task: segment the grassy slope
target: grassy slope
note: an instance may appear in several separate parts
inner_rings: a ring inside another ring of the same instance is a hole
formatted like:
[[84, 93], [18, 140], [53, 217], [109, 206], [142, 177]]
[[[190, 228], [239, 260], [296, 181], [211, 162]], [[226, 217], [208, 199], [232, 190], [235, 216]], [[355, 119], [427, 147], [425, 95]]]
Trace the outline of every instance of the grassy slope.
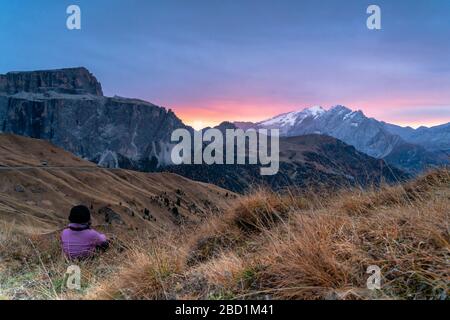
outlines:
[[[7, 263], [3, 265], [3, 296], [10, 298], [31, 298], [146, 299], [186, 298], [191, 299], [253, 298], [306, 299], [367, 299], [380, 298], [403, 299], [448, 299], [450, 272], [449, 264], [450, 171], [443, 170], [427, 174], [408, 184], [383, 188], [371, 191], [347, 190], [332, 196], [323, 196], [312, 193], [299, 196], [288, 194], [281, 195], [261, 190], [233, 201], [233, 208], [195, 227], [186, 226], [171, 232], [123, 232], [119, 229], [113, 230], [116, 236], [112, 248], [97, 259], [81, 263], [83, 291], [79, 292], [65, 290], [63, 284], [64, 272], [69, 264], [61, 255], [55, 237], [27, 239], [10, 233], [3, 239], [1, 251]], [[377, 264], [382, 270], [382, 289], [378, 291], [366, 290], [366, 267]]]
[[[0, 221], [13, 224], [14, 228], [29, 234], [50, 232], [64, 226], [67, 222], [67, 215], [73, 205], [82, 203], [93, 207], [93, 221], [95, 225], [105, 224], [105, 218], [98, 210], [107, 206], [115, 211], [128, 228], [176, 227], [180, 221], [196, 223], [215, 212], [228, 207], [229, 198], [235, 197], [231, 192], [209, 184], [195, 182], [175, 174], [163, 173], [146, 173], [124, 170], [108, 170], [100, 168], [44, 141], [12, 135], [0, 134], [0, 166], [26, 167], [21, 169], [0, 170]], [[148, 207], [154, 219], [143, 220], [143, 209]], [[40, 166], [43, 160], [47, 161], [47, 167]], [[177, 207], [177, 215], [173, 211], [173, 207]]]

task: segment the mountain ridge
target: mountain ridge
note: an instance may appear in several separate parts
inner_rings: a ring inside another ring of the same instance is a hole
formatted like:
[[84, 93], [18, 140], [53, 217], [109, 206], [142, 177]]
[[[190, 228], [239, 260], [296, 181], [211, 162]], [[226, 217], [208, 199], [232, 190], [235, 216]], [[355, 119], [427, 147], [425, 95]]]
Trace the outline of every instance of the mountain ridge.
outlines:
[[[117, 167], [142, 171], [154, 171], [171, 164], [171, 150], [174, 145], [170, 140], [171, 133], [176, 129], [183, 128], [193, 131], [179, 119], [173, 111], [139, 99], [126, 98], [117, 96], [111, 97], [104, 96], [100, 82], [84, 67], [21, 72], [12, 72], [0, 76], [0, 132], [16, 134], [46, 140], [76, 155], [105, 167]], [[446, 140], [450, 126], [433, 127], [429, 129], [420, 128], [417, 135], [410, 129], [387, 124], [365, 116], [361, 111], [353, 111], [343, 106], [338, 105], [327, 111], [318, 106], [280, 115], [268, 120], [256, 124], [246, 123], [235, 123], [236, 127], [280, 128], [282, 136], [292, 136], [310, 134], [320, 134], [332, 136], [375, 158], [387, 159], [390, 164], [413, 173], [419, 172], [429, 166], [436, 166], [449, 161], [445, 152], [450, 152], [450, 144]], [[429, 150], [430, 144], [440, 151]], [[415, 143], [422, 140], [425, 135], [427, 139], [420, 144]]]
[[91, 72], [84, 67], [74, 67], [70, 68], [65, 68], [48, 70], [26, 71], [15, 71], [9, 72], [4, 75], [0, 74], [0, 91], [9, 94], [14, 94], [22, 91], [27, 92], [38, 92], [42, 93], [52, 91], [63, 93], [81, 94], [86, 93], [102, 96], [103, 92], [101, 84]]
[[[260, 176], [260, 164], [247, 165], [172, 165], [161, 168], [162, 171], [176, 173], [196, 181], [211, 183], [239, 193], [244, 193], [256, 187], [265, 186], [274, 190], [303, 188], [318, 189], [329, 187], [335, 189], [347, 187], [380, 185], [382, 183], [394, 183], [408, 179], [409, 175], [397, 168], [388, 166], [384, 160], [376, 159], [358, 151], [353, 147], [333, 137], [324, 135], [311, 134], [294, 137], [281, 137], [279, 141], [280, 152], [279, 157], [279, 172], [272, 176]], [[237, 128], [231, 123], [225, 121], [214, 128], [222, 131]], [[226, 152], [221, 153], [226, 159]]]
[[16, 134], [49, 141], [76, 155], [106, 167], [118, 167], [146, 171], [151, 171], [159, 166], [170, 163], [170, 133], [177, 128], [192, 129], [184, 124], [172, 111], [142, 100], [119, 97], [105, 97], [100, 83], [85, 67], [63, 69], [8, 73], [0, 76], [0, 132]]
[[[266, 120], [254, 123], [255, 124], [236, 122], [237, 126], [243, 128], [279, 128], [281, 136], [295, 136], [309, 134], [323, 134], [332, 136], [354, 146], [359, 150], [375, 158], [387, 159], [390, 164], [412, 173], [417, 173], [431, 166], [437, 166], [449, 163], [447, 154], [450, 149], [450, 123], [428, 128], [422, 128], [414, 129], [409, 127], [405, 128], [367, 117], [361, 110], [353, 110], [341, 105], [337, 105], [327, 110], [318, 106], [281, 114]], [[431, 136], [438, 137], [431, 140]], [[403, 153], [396, 152], [403, 149]]]

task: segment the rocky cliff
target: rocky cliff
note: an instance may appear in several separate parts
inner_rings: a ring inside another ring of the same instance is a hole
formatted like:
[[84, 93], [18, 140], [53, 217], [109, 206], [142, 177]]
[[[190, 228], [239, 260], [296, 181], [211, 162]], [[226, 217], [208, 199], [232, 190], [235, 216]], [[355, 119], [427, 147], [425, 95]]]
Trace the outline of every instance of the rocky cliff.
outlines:
[[103, 95], [101, 84], [97, 80], [86, 68], [81, 67], [79, 68], [71, 68], [54, 70], [50, 70], [26, 72], [10, 72], [5, 75], [0, 75], [0, 93], [15, 94], [21, 92], [26, 92], [43, 93], [51, 91], [55, 92], [73, 94], [91, 94], [99, 96]]
[[185, 127], [172, 111], [141, 100], [118, 97], [103, 97], [101, 85], [86, 68], [72, 68], [48, 71], [18, 72], [0, 75], [0, 131], [47, 140], [79, 156], [107, 167], [118, 167], [148, 171], [161, 165], [170, 163], [170, 134], [174, 129]]

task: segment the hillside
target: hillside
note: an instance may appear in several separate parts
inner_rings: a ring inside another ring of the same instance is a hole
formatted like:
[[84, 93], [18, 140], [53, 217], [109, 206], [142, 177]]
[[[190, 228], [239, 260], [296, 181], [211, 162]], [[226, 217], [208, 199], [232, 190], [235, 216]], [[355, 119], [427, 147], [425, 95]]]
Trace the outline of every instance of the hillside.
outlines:
[[[111, 224], [125, 228], [170, 228], [182, 223], [197, 223], [209, 215], [228, 207], [229, 198], [234, 197], [233, 193], [215, 186], [192, 181], [175, 174], [165, 173], [143, 173], [119, 169], [109, 169], [99, 168], [90, 162], [80, 159], [65, 151], [45, 141], [10, 135], [1, 134], [0, 142], [0, 222], [12, 224], [21, 231], [32, 234], [52, 231], [65, 225], [70, 207], [81, 203], [92, 206], [94, 225], [107, 225]], [[151, 216], [143, 218], [143, 208], [149, 208]]]
[[[288, 193], [277, 194], [263, 189], [233, 200], [232, 207], [206, 220], [199, 226], [182, 225], [179, 229], [147, 233], [124, 232], [120, 229], [114, 230], [115, 239], [110, 249], [96, 259], [79, 263], [82, 273], [82, 287], [80, 291], [65, 289], [64, 274], [69, 263], [62, 257], [56, 235], [25, 237], [7, 233], [1, 243], [0, 257], [3, 269], [0, 275], [0, 296], [7, 299], [275, 299], [448, 299], [449, 260], [450, 174], [446, 169], [430, 173], [406, 184], [364, 191], [347, 189], [333, 196], [311, 192], [298, 197]], [[367, 289], [367, 267], [377, 265], [381, 271], [381, 289], [373, 291]]]
[[68, 166], [97, 167], [93, 163], [79, 158], [70, 153], [59, 148], [44, 140], [35, 139], [9, 134], [0, 134], [0, 167], [22, 167], [26, 166], [37, 167], [44, 167], [46, 165], [50, 167]]
[[407, 179], [408, 175], [400, 170], [389, 166], [382, 160], [373, 158], [334, 138], [328, 136], [312, 134], [295, 137], [280, 137], [280, 168], [278, 174], [271, 176], [260, 176], [260, 165], [180, 165], [161, 168], [162, 171], [176, 173], [197, 181], [212, 183], [227, 189], [242, 193], [258, 186], [265, 185], [275, 190], [279, 190], [287, 187], [294, 188], [331, 188], [337, 189], [350, 186], [366, 186], [382, 182], [393, 183]]

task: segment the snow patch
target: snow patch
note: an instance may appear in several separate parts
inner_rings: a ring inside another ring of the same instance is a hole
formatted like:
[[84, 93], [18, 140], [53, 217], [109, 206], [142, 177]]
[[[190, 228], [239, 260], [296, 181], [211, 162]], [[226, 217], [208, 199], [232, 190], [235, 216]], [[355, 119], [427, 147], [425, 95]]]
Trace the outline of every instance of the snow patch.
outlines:
[[311, 107], [304, 110], [304, 111], [316, 117], [326, 112], [321, 106], [313, 106]]
[[351, 119], [353, 119], [357, 113], [355, 112], [351, 112], [347, 114], [346, 114], [343, 119], [345, 121]]
[[259, 124], [266, 125], [283, 125], [281, 126], [288, 125], [293, 126], [301, 113], [301, 111], [297, 111], [299, 112], [292, 112], [283, 114], [262, 122]]
[[321, 106], [312, 106], [314, 107], [307, 108], [300, 111], [296, 111], [283, 114], [270, 119], [266, 121], [261, 122], [258, 124], [269, 126], [293, 126], [297, 123], [301, 123], [305, 118], [312, 116], [316, 118], [326, 112]]

